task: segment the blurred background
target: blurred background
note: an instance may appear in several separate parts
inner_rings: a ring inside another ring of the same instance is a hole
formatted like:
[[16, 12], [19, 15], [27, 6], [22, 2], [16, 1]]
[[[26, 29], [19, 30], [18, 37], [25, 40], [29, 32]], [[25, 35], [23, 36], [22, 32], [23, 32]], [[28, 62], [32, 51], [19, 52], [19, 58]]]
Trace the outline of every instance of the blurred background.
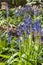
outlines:
[[[27, 3], [34, 2], [38, 2], [41, 3], [39, 2], [43, 3], [43, 0], [0, 0], [0, 9], [2, 5], [5, 5], [5, 3], [8, 3], [9, 7], [10, 7], [21, 6], [19, 5], [23, 6]], [[33, 4], [34, 4], [35, 3], [33, 3]]]

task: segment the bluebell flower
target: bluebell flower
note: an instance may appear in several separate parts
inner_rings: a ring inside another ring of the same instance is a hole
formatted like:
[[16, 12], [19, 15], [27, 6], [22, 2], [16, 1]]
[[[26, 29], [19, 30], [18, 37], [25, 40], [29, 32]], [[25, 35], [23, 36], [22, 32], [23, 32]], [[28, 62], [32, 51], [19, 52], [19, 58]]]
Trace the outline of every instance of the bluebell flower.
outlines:
[[18, 29], [21, 29], [22, 28], [21, 23], [18, 27]]
[[17, 11], [15, 15], [17, 16], [15, 17], [17, 17], [21, 15], [22, 15], [23, 11], [22, 13], [22, 9], [20, 9], [19, 11], [18, 9], [18, 13]]
[[18, 11], [21, 16], [23, 12], [22, 13], [22, 9], [21, 9]]
[[35, 21], [32, 29], [38, 32], [40, 32], [41, 28], [40, 20], [36, 19]]
[[30, 30], [29, 29], [26, 31], [28, 35], [30, 34]]
[[32, 20], [31, 16], [29, 16], [28, 21], [29, 24], [32, 25]]
[[21, 24], [18, 26], [17, 35], [22, 35], [25, 30], [26, 32], [26, 25], [25, 24]]
[[26, 26], [27, 25], [28, 27], [28, 25], [32, 25], [32, 20], [30, 16], [28, 18], [28, 16], [24, 18], [24, 22]]
[[27, 27], [27, 25], [25, 24], [23, 24], [23, 30], [26, 31]]
[[40, 35], [41, 34], [40, 42], [43, 43], [43, 26], [41, 29]]
[[11, 40], [12, 38], [9, 31], [7, 32], [8, 36], [8, 43], [11, 43]]
[[36, 29], [36, 28], [33, 24], [32, 30], [35, 31]]
[[20, 13], [18, 11], [15, 15], [16, 17], [20, 16]]
[[22, 33], [22, 26], [20, 25], [18, 26], [17, 35], [21, 35]]
[[22, 9], [22, 14], [25, 14], [26, 10], [25, 12], [25, 8]]
[[9, 15], [8, 4], [6, 4], [6, 12], [8, 18]]
[[8, 11], [8, 4], [6, 4], [6, 11]]
[[33, 29], [34, 30], [38, 32], [40, 32], [40, 26], [34, 26]]
[[41, 29], [41, 25], [40, 24], [36, 26], [38, 27], [36, 27], [38, 32], [40, 33]]
[[37, 24], [42, 22], [38, 19], [37, 18], [34, 22], [34, 24]]
[[19, 35], [19, 37], [22, 33], [23, 32], [19, 30], [18, 32], [17, 30], [17, 35]]
[[43, 36], [43, 27], [41, 30], [41, 36]]
[[34, 15], [37, 16], [38, 14], [38, 8], [35, 4], [34, 9]]
[[8, 38], [8, 43], [12, 43], [11, 42], [12, 37], [10, 35]]
[[24, 24], [22, 25], [21, 23], [18, 27], [18, 29], [17, 34], [20, 35], [23, 33], [21, 32], [25, 32], [29, 34], [30, 34], [30, 24], [32, 27], [32, 21], [31, 16], [28, 17], [27, 15], [24, 19]]
[[28, 5], [25, 5], [24, 10], [26, 11], [30, 11], [31, 9], [32, 8]]

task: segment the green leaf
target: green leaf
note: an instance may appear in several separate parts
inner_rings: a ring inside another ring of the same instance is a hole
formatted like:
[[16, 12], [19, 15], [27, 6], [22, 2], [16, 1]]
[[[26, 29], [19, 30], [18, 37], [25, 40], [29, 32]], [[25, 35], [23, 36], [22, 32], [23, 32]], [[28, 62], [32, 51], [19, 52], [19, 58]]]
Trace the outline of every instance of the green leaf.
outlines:
[[0, 53], [0, 57], [8, 59], [9, 58], [11, 57], [8, 55], [1, 55]]

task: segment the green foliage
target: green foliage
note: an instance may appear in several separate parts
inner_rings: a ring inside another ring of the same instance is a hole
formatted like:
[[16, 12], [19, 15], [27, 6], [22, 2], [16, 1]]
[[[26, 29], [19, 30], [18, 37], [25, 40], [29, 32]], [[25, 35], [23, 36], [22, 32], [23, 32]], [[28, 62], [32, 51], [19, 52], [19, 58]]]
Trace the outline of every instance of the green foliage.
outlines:
[[[33, 43], [32, 36], [32, 32], [30, 35], [24, 34], [26, 35], [26, 39], [24, 39], [24, 36], [21, 36], [20, 39], [22, 39], [22, 42], [18, 43], [20, 42], [17, 42], [17, 38], [19, 38], [14, 36], [12, 39], [11, 43], [9, 45], [8, 43], [8, 39], [7, 41], [8, 36], [4, 33], [6, 33], [6, 31], [2, 32], [4, 31], [0, 31], [0, 65], [36, 65], [40, 64], [38, 65], [43, 64], [43, 45], [41, 45], [40, 41], [39, 43], [39, 39], [40, 38], [36, 37], [34, 42]], [[0, 10], [0, 25], [7, 25], [5, 26], [12, 24], [17, 26], [21, 23], [23, 22], [24, 15], [25, 16], [28, 14], [29, 15], [26, 11], [26, 15], [24, 12], [24, 14], [17, 17], [15, 17], [15, 14], [14, 9], [12, 10], [13, 9], [9, 10], [9, 16], [7, 20], [6, 13], [6, 12], [2, 10], [1, 12]], [[43, 24], [43, 18], [41, 14], [39, 17], [39, 14], [36, 18], [36, 16], [31, 17], [34, 19], [32, 19], [33, 21], [37, 18], [39, 18], [41, 21], [42, 26]], [[15, 4], [18, 6], [18, 3]], [[8, 19], [8, 23], [7, 21]], [[17, 1], [18, 0], [16, 0], [16, 1]], [[25, 0], [23, 0], [23, 1], [24, 1]], [[20, 4], [20, 1], [19, 2]], [[36, 38], [37, 38], [37, 39], [36, 40]]]

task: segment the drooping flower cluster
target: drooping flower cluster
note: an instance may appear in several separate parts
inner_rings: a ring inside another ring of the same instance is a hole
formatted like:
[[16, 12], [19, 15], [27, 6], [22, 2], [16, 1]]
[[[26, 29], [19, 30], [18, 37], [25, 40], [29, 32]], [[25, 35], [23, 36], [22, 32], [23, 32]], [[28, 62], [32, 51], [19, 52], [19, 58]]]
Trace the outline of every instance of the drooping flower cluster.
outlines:
[[37, 19], [34, 21], [33, 30], [39, 32], [41, 31], [41, 26], [40, 21], [41, 20]]
[[[32, 20], [32, 19], [30, 15], [25, 17], [24, 18], [23, 23], [20, 23], [20, 25], [18, 25], [17, 34], [19, 36], [21, 36], [25, 34], [25, 33], [29, 35], [31, 32], [31, 31], [35, 31], [39, 33], [41, 32], [41, 27], [40, 20], [38, 19], [35, 20], [33, 25]], [[10, 32], [8, 32], [8, 43], [10, 43], [12, 38], [10, 34]]]
[[17, 17], [25, 13], [26, 12], [31, 11], [31, 6], [27, 5], [24, 5], [26, 6], [18, 10], [17, 11], [15, 15], [17, 16], [15, 17]]
[[24, 21], [22, 25], [21, 23], [18, 27], [17, 35], [18, 33], [18, 35], [22, 35], [24, 31], [25, 32], [28, 34], [30, 34], [31, 30], [35, 31], [40, 33], [41, 31], [41, 26], [39, 18], [38, 20], [37, 18], [34, 22], [34, 24], [32, 24], [32, 19], [30, 15], [28, 18], [28, 16], [24, 18]]
[[21, 15], [22, 15], [22, 10], [20, 8], [20, 10], [16, 12], [15, 16], [17, 17]]
[[24, 18], [24, 21], [22, 25], [21, 23], [18, 27], [18, 28], [17, 34], [20, 35], [24, 33], [22, 32], [27, 32], [25, 33], [30, 34], [30, 26], [32, 26], [32, 20], [30, 16], [28, 18], [28, 16]]
[[31, 6], [27, 5], [25, 5], [24, 9], [27, 13], [27, 11], [31, 11]]
[[38, 8], [36, 4], [34, 7], [34, 15], [37, 16], [38, 14]]

